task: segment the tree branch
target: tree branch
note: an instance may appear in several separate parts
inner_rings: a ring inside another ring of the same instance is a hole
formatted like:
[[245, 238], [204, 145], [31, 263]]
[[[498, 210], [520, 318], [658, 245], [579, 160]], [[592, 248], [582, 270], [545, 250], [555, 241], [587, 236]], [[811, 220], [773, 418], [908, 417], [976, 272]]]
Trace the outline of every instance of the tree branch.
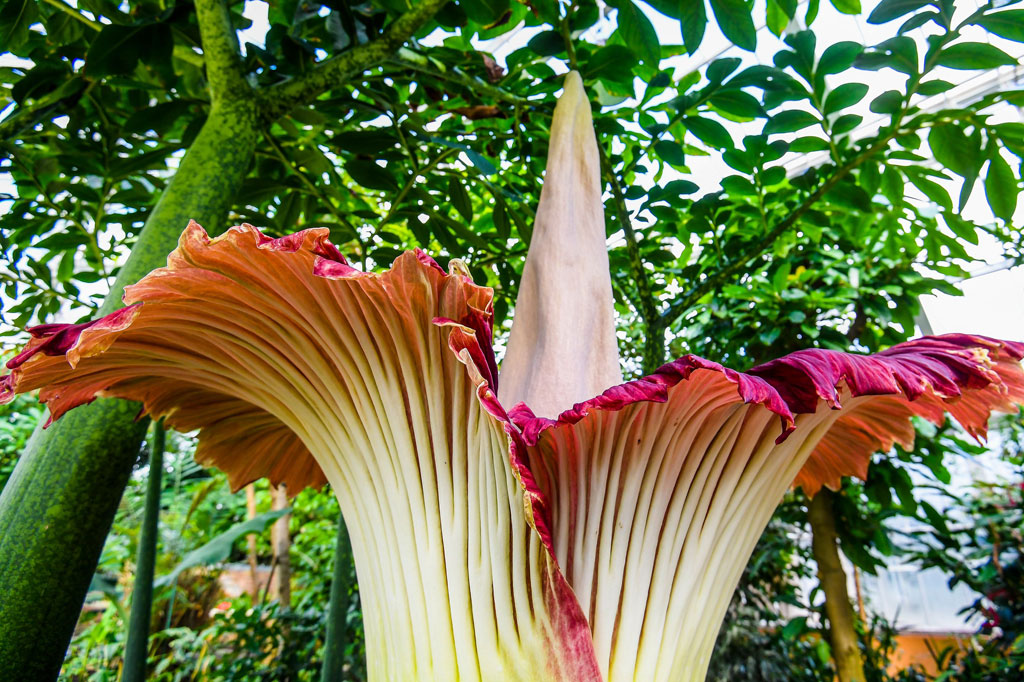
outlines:
[[83, 15], [79, 11], [62, 0], [45, 0], [46, 3], [54, 7], [67, 14], [76, 20], [85, 24], [94, 30], [98, 31], [102, 29], [102, 24]]
[[444, 70], [436, 67], [425, 57], [403, 47], [389, 62], [407, 69], [416, 71], [463, 86], [478, 94], [500, 101], [515, 105], [529, 106], [533, 103], [529, 100], [516, 96], [477, 77], [471, 75], [456, 67], [448, 67]]
[[252, 92], [243, 75], [238, 51], [237, 36], [231, 23], [230, 15], [224, 0], [195, 0], [196, 15], [199, 26], [207, 78], [210, 85], [212, 101], [216, 104], [220, 101], [231, 99], [238, 100], [250, 97]]
[[770, 245], [778, 238], [794, 226], [800, 218], [812, 208], [822, 197], [851, 172], [886, 147], [898, 132], [894, 131], [878, 141], [845, 165], [840, 167], [813, 193], [796, 208], [759, 239], [754, 247], [749, 249], [723, 268], [706, 278], [681, 297], [676, 298], [662, 315], [663, 322], [667, 327], [704, 296], [742, 270], [765, 250], [765, 245]]
[[265, 120], [274, 120], [296, 106], [310, 102], [317, 97], [369, 68], [383, 63], [418, 30], [431, 19], [434, 15], [448, 0], [423, 0], [392, 22], [378, 39], [320, 63], [310, 71], [302, 75], [266, 89], [260, 96], [261, 112]]
[[603, 146], [598, 145], [605, 177], [611, 186], [617, 220], [624, 232], [631, 275], [637, 290], [637, 307], [646, 328], [645, 341], [642, 361], [644, 374], [650, 374], [664, 363], [664, 331], [665, 325], [658, 311], [646, 269], [637, 243], [636, 234], [630, 221], [623, 191], [618, 178], [611, 166]]

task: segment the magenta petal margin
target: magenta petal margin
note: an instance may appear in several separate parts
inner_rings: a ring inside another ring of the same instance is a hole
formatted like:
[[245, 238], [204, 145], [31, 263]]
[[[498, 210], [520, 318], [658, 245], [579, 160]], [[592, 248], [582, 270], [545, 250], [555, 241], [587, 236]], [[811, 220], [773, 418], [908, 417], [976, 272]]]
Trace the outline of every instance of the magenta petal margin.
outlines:
[[[525, 403], [506, 409], [497, 399], [498, 370], [492, 348], [492, 293], [455, 268], [449, 275], [423, 252], [404, 253], [385, 274], [364, 273], [350, 266], [320, 228], [272, 240], [246, 224], [214, 240], [192, 222], [164, 267], [125, 291], [129, 306], [90, 323], [38, 325], [25, 349], [6, 364], [11, 373], [0, 379], [0, 402], [38, 388], [53, 418], [100, 395], [133, 399], [180, 430], [200, 429], [197, 459], [224, 468], [235, 488], [263, 476], [288, 483], [290, 493], [314, 484], [368, 481], [385, 492], [402, 486], [435, 514], [452, 500], [486, 493], [499, 509], [522, 510], [524, 516], [510, 524], [509, 548], [532, 564], [523, 580], [536, 587], [512, 592], [525, 606], [507, 627], [525, 627], [528, 611], [542, 634], [517, 631], [525, 656], [551, 645], [558, 655], [541, 654], [546, 679], [591, 680], [688, 675], [701, 680], [723, 607], [715, 595], [727, 592], [736, 567], [718, 571], [715, 557], [752, 544], [786, 485], [794, 484], [813, 494], [824, 485], [836, 489], [844, 475], [864, 476], [872, 455], [912, 441], [914, 415], [938, 422], [949, 412], [972, 435], [983, 438], [990, 413], [1014, 411], [1024, 399], [1023, 344], [965, 335], [922, 338], [868, 357], [818, 349], [801, 351], [740, 373], [696, 356], [681, 357], [646, 377], [615, 386], [551, 419], [537, 418]], [[462, 542], [502, 527], [488, 508], [475, 515], [442, 514], [442, 532]], [[415, 515], [393, 516], [370, 496], [349, 509], [368, 518], [389, 518], [406, 532], [424, 522]], [[599, 518], [628, 502], [632, 528], [609, 530]], [[484, 646], [490, 625], [474, 636], [472, 620], [453, 625], [452, 636]], [[464, 493], [456, 489], [495, 464], [498, 479]], [[657, 624], [646, 608], [666, 606], [669, 584], [684, 586]], [[420, 541], [414, 534], [378, 548], [378, 558]], [[329, 446], [338, 439], [363, 443], [359, 451], [333, 456]], [[695, 662], [682, 661], [676, 635], [694, 640]], [[637, 611], [621, 599], [638, 588], [652, 600]], [[607, 576], [588, 564], [596, 554], [622, 569]], [[447, 584], [469, 595], [483, 586], [480, 570], [470, 582]], [[678, 619], [694, 610], [712, 615], [696, 629]], [[384, 676], [410, 660], [397, 655], [380, 659]], [[393, 598], [382, 579], [367, 568], [381, 600]], [[434, 476], [431, 500], [414, 476]], [[715, 538], [693, 538], [686, 524], [697, 524]], [[405, 587], [411, 602], [436, 598]], [[487, 598], [470, 603], [474, 609], [501, 607]], [[489, 566], [505, 570], [499, 546]], [[426, 550], [417, 560], [430, 567], [437, 557]], [[506, 577], [495, 575], [494, 590], [508, 589]], [[417, 637], [440, 636], [441, 630], [426, 628]], [[409, 624], [396, 616], [387, 627], [404, 628]], [[398, 465], [403, 477], [383, 485]], [[367, 524], [363, 542], [377, 543]]]

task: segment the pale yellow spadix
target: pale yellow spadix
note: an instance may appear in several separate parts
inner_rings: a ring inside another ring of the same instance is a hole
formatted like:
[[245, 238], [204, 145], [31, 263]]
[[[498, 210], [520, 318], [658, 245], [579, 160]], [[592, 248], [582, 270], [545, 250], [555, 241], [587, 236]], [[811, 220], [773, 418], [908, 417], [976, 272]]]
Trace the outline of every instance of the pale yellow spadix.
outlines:
[[499, 400], [509, 407], [521, 401], [528, 403], [538, 416], [550, 417], [621, 382], [614, 323], [614, 310], [605, 235], [600, 160], [589, 103], [579, 73], [571, 72], [565, 77], [564, 90], [554, 112], [546, 172], [532, 237], [515, 308], [514, 322], [500, 374]]

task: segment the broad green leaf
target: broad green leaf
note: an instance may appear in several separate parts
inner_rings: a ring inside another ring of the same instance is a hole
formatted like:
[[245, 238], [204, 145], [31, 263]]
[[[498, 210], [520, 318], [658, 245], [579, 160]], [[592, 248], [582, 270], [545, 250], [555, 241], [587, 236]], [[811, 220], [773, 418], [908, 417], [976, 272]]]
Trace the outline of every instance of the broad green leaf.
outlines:
[[932, 96], [943, 93], [955, 87], [955, 85], [947, 81], [936, 79], [923, 82], [917, 87], [917, 92], [925, 96]]
[[561, 34], [556, 31], [550, 30], [539, 33], [528, 41], [528, 47], [536, 54], [543, 57], [548, 57], [553, 56], [565, 51], [565, 43]]
[[776, 113], [772, 116], [766, 124], [762, 132], [765, 134], [784, 133], [793, 132], [819, 123], [819, 119], [809, 112], [802, 110], [787, 110]]
[[901, 110], [903, 100], [903, 96], [902, 92], [895, 90], [888, 90], [873, 99], [868, 108], [873, 112], [881, 114], [893, 114]]
[[867, 21], [871, 24], [880, 24], [888, 22], [924, 7], [932, 5], [931, 0], [882, 0], [873, 10], [868, 17]]
[[1009, 165], [997, 151], [991, 156], [984, 184], [986, 197], [994, 214], [1003, 220], [1010, 221], [1015, 213], [1018, 200], [1019, 189], [1016, 177]]
[[647, 65], [657, 67], [660, 61], [660, 46], [656, 32], [650, 21], [638, 6], [629, 0], [615, 0], [609, 3], [618, 10], [617, 18], [619, 31], [626, 45], [635, 51]]
[[672, 140], [661, 140], [654, 144], [654, 150], [658, 155], [662, 159], [673, 166], [680, 167], [685, 166], [685, 156], [682, 145]]
[[1005, 39], [1017, 42], [1024, 42], [1024, 9], [1015, 9], [986, 14], [973, 22], [978, 25], [983, 27], [990, 32]]
[[453, 176], [449, 180], [448, 188], [450, 200], [457, 211], [467, 222], [471, 223], [473, 219], [473, 212], [472, 203], [469, 194], [459, 178]]
[[777, 36], [781, 36], [791, 21], [791, 17], [787, 15], [785, 11], [776, 0], [768, 0], [766, 12], [766, 25], [773, 34]]
[[904, 169], [910, 182], [922, 192], [929, 200], [938, 205], [948, 212], [952, 212], [952, 201], [947, 190], [941, 185], [927, 177], [917, 169], [912, 167], [908, 167]]
[[0, 49], [17, 53], [29, 38], [30, 26], [38, 20], [38, 9], [39, 3], [34, 0], [8, 0], [0, 9]]
[[813, 136], [806, 136], [797, 139], [790, 143], [790, 150], [794, 152], [801, 153], [820, 151], [824, 151], [829, 149], [829, 145], [827, 140]]
[[199, 566], [206, 566], [224, 561], [230, 554], [235, 541], [248, 534], [263, 532], [270, 523], [291, 512], [291, 508], [287, 508], [263, 513], [253, 518], [238, 524], [219, 534], [200, 547], [189, 552], [183, 556], [181, 560], [170, 572], [154, 581], [154, 587], [159, 588], [174, 583], [182, 571]]
[[733, 141], [728, 131], [721, 124], [714, 120], [708, 118], [692, 117], [688, 117], [683, 120], [683, 124], [686, 129], [703, 142], [714, 148], [725, 149], [733, 147]]
[[611, 44], [597, 50], [585, 64], [583, 68], [583, 75], [585, 79], [603, 78], [622, 83], [629, 84], [633, 82], [633, 68], [637, 63], [636, 55], [630, 50], [624, 46], [616, 44]]
[[819, 60], [816, 71], [817, 75], [837, 74], [847, 70], [853, 65], [855, 59], [863, 50], [863, 46], [858, 43], [850, 41], [843, 41], [829, 46], [823, 53]]
[[499, 242], [504, 242], [510, 237], [511, 226], [505, 202], [497, 198], [492, 215], [493, 222]]
[[861, 5], [860, 0], [830, 0], [834, 8], [842, 14], [856, 15], [861, 13]]
[[753, 20], [751, 7], [743, 0], [710, 0], [711, 7], [718, 25], [725, 37], [738, 47], [748, 51], [753, 51], [756, 46], [756, 32]]
[[854, 65], [861, 69], [876, 71], [887, 67], [908, 75], [916, 75], [919, 67], [917, 46], [914, 40], [906, 36], [901, 36], [889, 39], [863, 52], [856, 58]]
[[941, 165], [964, 177], [976, 174], [981, 165], [980, 158], [981, 150], [977, 148], [963, 130], [951, 124], [933, 126], [928, 133], [928, 144], [936, 161]]
[[510, 7], [510, 0], [460, 0], [459, 6], [461, 7], [469, 19], [481, 25], [486, 26], [498, 20]]
[[693, 55], [701, 44], [705, 31], [707, 23], [705, 0], [689, 0], [681, 4], [680, 20], [682, 36], [688, 53]]
[[100, 32], [91, 42], [85, 58], [85, 70], [88, 74], [98, 76], [129, 73], [134, 70], [139, 60], [144, 34], [143, 27], [111, 24], [104, 26]]
[[742, 64], [742, 59], [738, 58], [721, 58], [713, 61], [708, 65], [705, 74], [709, 82], [717, 84], [721, 83]]
[[1006, 65], [1017, 65], [1017, 60], [998, 48], [987, 43], [964, 42], [952, 45], [946, 48], [941, 52], [936, 60], [936, 64], [949, 68], [963, 70], [990, 69]]
[[750, 119], [758, 117], [764, 113], [760, 102], [753, 96], [743, 90], [735, 89], [720, 91], [709, 99], [710, 104], [720, 110], [737, 117]]
[[398, 185], [391, 173], [373, 161], [358, 159], [346, 162], [345, 169], [354, 180], [361, 185], [370, 189], [387, 191], [397, 189]]
[[863, 99], [869, 89], [868, 85], [861, 83], [844, 83], [828, 94], [826, 97], [823, 108], [823, 113], [829, 115], [856, 104]]

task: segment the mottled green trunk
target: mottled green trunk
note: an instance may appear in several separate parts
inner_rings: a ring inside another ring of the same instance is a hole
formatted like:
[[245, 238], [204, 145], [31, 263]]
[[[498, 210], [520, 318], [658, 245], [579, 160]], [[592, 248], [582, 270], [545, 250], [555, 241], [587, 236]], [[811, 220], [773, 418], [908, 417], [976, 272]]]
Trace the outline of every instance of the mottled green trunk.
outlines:
[[[89, 406], [74, 410], [44, 432], [36, 432], [0, 497], [0, 680], [36, 681], [56, 679], [104, 542], [145, 433], [146, 423], [135, 421], [139, 405], [120, 401], [98, 400]], [[119, 308], [122, 288], [163, 264], [190, 218], [214, 230], [220, 227], [251, 161], [258, 134], [256, 111], [248, 102], [225, 101], [212, 112], [148, 220], [103, 307], [103, 313]]]

